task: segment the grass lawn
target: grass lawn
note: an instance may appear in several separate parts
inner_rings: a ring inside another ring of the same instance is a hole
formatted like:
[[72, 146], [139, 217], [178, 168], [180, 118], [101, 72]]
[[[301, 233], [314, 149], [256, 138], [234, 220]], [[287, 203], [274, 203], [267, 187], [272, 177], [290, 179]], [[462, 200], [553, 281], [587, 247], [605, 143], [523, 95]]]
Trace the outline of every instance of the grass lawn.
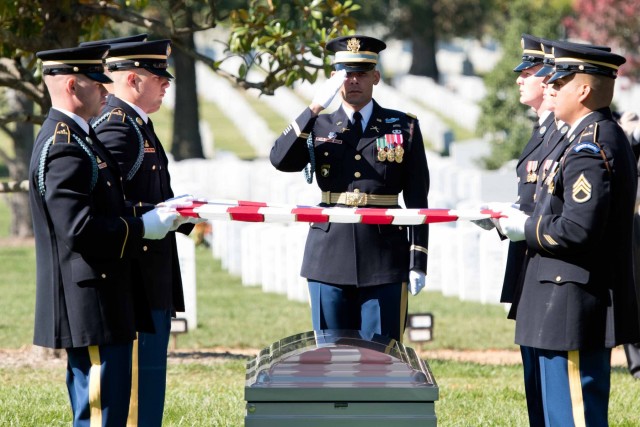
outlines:
[[[311, 329], [307, 304], [289, 301], [282, 295], [264, 293], [258, 288], [242, 286], [239, 279], [225, 273], [207, 250], [197, 250], [198, 329], [178, 338], [178, 350], [204, 349], [222, 346], [232, 349], [260, 349], [283, 337]], [[435, 406], [439, 426], [526, 426], [527, 420], [520, 365], [490, 365], [434, 359], [428, 361], [440, 388], [440, 397]], [[235, 357], [193, 359], [189, 362], [177, 357], [172, 358], [168, 372], [168, 387], [164, 426], [242, 426], [244, 417], [244, 372], [248, 357]], [[0, 426], [61, 426], [70, 424], [70, 412], [64, 383], [65, 367], [63, 359], [56, 363], [10, 366], [0, 365]], [[506, 319], [502, 307], [465, 302], [433, 292], [424, 292], [410, 299], [410, 312], [429, 311], [435, 315], [435, 340], [427, 345], [426, 349], [515, 349], [512, 343], [513, 325]], [[0, 349], [28, 347], [31, 341], [34, 293], [34, 255], [32, 246], [20, 247], [0, 247], [0, 313]], [[637, 403], [640, 399], [640, 388], [624, 368], [613, 369], [610, 414], [611, 426], [637, 426]], [[5, 215], [0, 207], [0, 219]]]

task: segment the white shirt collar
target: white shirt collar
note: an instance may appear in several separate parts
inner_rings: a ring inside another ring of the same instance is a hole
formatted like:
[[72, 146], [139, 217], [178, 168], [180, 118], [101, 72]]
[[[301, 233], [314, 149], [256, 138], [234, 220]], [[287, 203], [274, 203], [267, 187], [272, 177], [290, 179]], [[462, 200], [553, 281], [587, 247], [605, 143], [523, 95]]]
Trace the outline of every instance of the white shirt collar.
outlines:
[[78, 124], [87, 135], [89, 134], [89, 125], [86, 120], [76, 114], [61, 108], [57, 107], [51, 107], [54, 109], [58, 110], [72, 119]]
[[[362, 116], [362, 122], [363, 130], [366, 129], [366, 126], [372, 114], [373, 110], [373, 100], [370, 100], [363, 108], [359, 110]], [[350, 108], [345, 104], [342, 105], [347, 115], [350, 122], [353, 122], [353, 116], [355, 111]]]
[[149, 119], [148, 115], [139, 107], [136, 105], [125, 100], [121, 100], [126, 103], [134, 109], [145, 123], [145, 124], [148, 123], [148, 119]]
[[570, 137], [573, 134], [574, 130], [578, 127], [583, 120], [591, 114], [594, 112], [592, 111], [591, 111], [577, 120], [576, 121], [570, 128], [568, 133], [566, 135]]
[[550, 111], [552, 110], [545, 110], [545, 111], [541, 113], [538, 119], [538, 120], [539, 125], [543, 125], [542, 124], [548, 117], [552, 112]]

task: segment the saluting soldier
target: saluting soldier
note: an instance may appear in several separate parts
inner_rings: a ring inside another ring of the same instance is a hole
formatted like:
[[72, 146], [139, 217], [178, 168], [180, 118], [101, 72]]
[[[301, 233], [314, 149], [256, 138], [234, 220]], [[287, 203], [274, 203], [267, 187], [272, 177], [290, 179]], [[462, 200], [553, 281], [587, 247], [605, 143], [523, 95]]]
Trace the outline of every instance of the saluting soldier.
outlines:
[[632, 227], [637, 180], [635, 161], [625, 134], [612, 117], [610, 107], [618, 69], [625, 61], [624, 57], [604, 51], [554, 42], [555, 72], [549, 80], [555, 100], [555, 116], [569, 125], [566, 148], [556, 157], [538, 193], [535, 209], [531, 217], [513, 208], [502, 211], [509, 217], [498, 219], [502, 230], [513, 241], [525, 240], [528, 248], [522, 293], [516, 316], [516, 344], [533, 348], [536, 356], [532, 362], [545, 387], [540, 396], [546, 425], [607, 425], [611, 348], [621, 344], [639, 341], [637, 292], [634, 285], [632, 257]]
[[[383, 108], [372, 99], [373, 86], [380, 82], [380, 73], [376, 68], [379, 52], [386, 47], [385, 43], [372, 37], [355, 35], [332, 39], [325, 47], [335, 54], [333, 75], [319, 89], [311, 104], [277, 139], [270, 155], [271, 162], [279, 170], [287, 172], [302, 171], [310, 162], [321, 191], [321, 206], [399, 208], [398, 194], [402, 192], [406, 208], [426, 208], [429, 188], [429, 174], [420, 126], [415, 116], [402, 112]], [[401, 340], [405, 326], [407, 307], [407, 281], [414, 296], [424, 287], [428, 252], [428, 225], [413, 226], [324, 223], [312, 223], [309, 230], [301, 272], [308, 280], [314, 329], [345, 329], [360, 330], [369, 335], [375, 333]], [[330, 114], [320, 114], [331, 102], [338, 91], [342, 99], [341, 108]]]
[[109, 46], [104, 46], [64, 49], [38, 52], [37, 57], [41, 59], [43, 78], [51, 98], [52, 106], [35, 142], [30, 165], [30, 200], [35, 236], [37, 271], [34, 345], [65, 349], [68, 357], [66, 380], [73, 413], [73, 426], [123, 426], [126, 422], [129, 404], [131, 347], [136, 335], [136, 327], [150, 326], [149, 310], [131, 279], [131, 259], [139, 255], [142, 239], [160, 239], [168, 232], [177, 214], [157, 208], [139, 217], [127, 216], [119, 168], [114, 159], [98, 140], [88, 123], [88, 119], [97, 114], [104, 103], [106, 92], [102, 84], [111, 82], [103, 73], [103, 59]]
[[[114, 82], [113, 91], [100, 115], [92, 123], [99, 138], [117, 160], [124, 178], [123, 184], [127, 200], [144, 209], [174, 198], [168, 170], [168, 159], [163, 147], [155, 132], [149, 115], [159, 110], [173, 75], [167, 70], [170, 47], [169, 39], [143, 42], [119, 43], [112, 46], [106, 60], [106, 65]], [[136, 266], [139, 272], [137, 279], [143, 283], [151, 307], [155, 329], [154, 333], [141, 332], [134, 347], [134, 380], [132, 384], [130, 416], [128, 426], [160, 426], [162, 422], [166, 384], [167, 355], [172, 316], [185, 309], [175, 233], [171, 232], [161, 240], [139, 242], [142, 254]], [[180, 224], [178, 231], [188, 234], [193, 229], [193, 224]], [[186, 221], [184, 217], [179, 217], [179, 221]]]

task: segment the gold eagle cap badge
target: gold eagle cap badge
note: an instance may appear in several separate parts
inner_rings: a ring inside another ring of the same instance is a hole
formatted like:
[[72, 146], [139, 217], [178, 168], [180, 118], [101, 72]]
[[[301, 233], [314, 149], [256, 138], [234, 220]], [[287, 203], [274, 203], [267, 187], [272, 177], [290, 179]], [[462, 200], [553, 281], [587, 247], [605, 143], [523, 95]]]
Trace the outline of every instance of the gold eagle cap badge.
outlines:
[[358, 53], [360, 48], [360, 43], [358, 39], [354, 37], [350, 39], [349, 39], [347, 43], [347, 50], [354, 53]]

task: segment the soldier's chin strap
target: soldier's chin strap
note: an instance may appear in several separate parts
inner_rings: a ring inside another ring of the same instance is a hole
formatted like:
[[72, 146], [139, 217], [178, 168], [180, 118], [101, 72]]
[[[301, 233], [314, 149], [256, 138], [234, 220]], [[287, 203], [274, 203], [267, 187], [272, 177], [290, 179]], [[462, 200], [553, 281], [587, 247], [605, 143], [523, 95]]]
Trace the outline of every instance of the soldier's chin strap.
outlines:
[[306, 141], [307, 146], [309, 153], [310, 162], [305, 167], [303, 170], [306, 181], [310, 185], [313, 181], [313, 176], [315, 172], [316, 167], [315, 160], [314, 146], [313, 141], [313, 131], [311, 131]]

